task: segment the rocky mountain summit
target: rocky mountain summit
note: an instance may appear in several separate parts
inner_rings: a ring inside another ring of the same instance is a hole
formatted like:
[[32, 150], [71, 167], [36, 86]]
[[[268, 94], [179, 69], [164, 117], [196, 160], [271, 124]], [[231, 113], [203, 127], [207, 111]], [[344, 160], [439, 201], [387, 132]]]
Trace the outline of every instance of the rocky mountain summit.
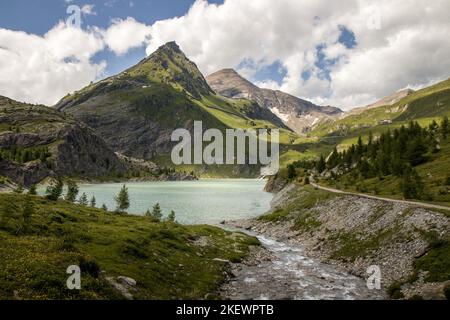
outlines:
[[312, 103], [280, 91], [259, 88], [255, 85], [241, 76], [234, 69], [225, 69], [209, 75], [206, 79], [211, 87], [220, 94], [233, 99], [245, 98], [254, 101], [263, 107], [270, 110], [283, 121], [283, 123], [296, 132], [300, 134], [307, 132], [325, 120], [333, 119], [338, 117], [343, 113], [339, 108], [318, 106]]

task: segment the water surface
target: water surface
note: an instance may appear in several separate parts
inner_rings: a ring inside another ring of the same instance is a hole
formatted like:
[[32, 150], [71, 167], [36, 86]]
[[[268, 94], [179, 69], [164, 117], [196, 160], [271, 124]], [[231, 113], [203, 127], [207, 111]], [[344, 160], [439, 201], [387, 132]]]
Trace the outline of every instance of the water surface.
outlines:
[[[266, 181], [253, 179], [213, 179], [207, 180], [180, 182], [182, 181], [168, 182], [135, 182], [126, 184], [129, 191], [131, 205], [128, 212], [134, 214], [142, 214], [159, 202], [165, 216], [173, 209], [176, 213], [177, 221], [184, 224], [217, 224], [224, 220], [229, 220], [253, 218], [263, 214], [269, 210], [272, 194], [263, 191]], [[90, 200], [95, 195], [97, 207], [101, 207], [103, 203], [107, 206], [109, 210], [114, 210], [116, 206], [114, 199], [124, 183], [108, 183], [106, 184], [89, 184], [79, 185], [80, 190], [79, 197], [84, 191]]]

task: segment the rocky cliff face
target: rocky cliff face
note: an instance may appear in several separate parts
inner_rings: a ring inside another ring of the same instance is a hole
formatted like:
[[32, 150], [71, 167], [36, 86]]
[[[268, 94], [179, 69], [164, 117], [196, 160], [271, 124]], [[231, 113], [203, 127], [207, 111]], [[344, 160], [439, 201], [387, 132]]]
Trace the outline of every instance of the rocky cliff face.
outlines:
[[317, 106], [310, 102], [298, 98], [283, 92], [266, 89], [261, 89], [242, 77], [232, 69], [224, 69], [208, 76], [206, 79], [211, 87], [218, 93], [230, 98], [236, 99], [241, 98], [249, 99], [258, 103], [258, 104], [271, 111], [282, 120], [284, 124], [299, 134], [309, 131], [317, 125], [328, 119], [333, 119], [338, 117], [343, 113], [339, 108]]
[[82, 177], [93, 177], [105, 175], [115, 172], [119, 173], [125, 171], [125, 166], [121, 163], [116, 155], [101, 138], [96, 135], [89, 127], [69, 116], [47, 107], [20, 103], [4, 97], [0, 97], [0, 148], [1, 152], [0, 167], [0, 174], [18, 182], [28, 185], [38, 182], [48, 176], [65, 176], [76, 175]]

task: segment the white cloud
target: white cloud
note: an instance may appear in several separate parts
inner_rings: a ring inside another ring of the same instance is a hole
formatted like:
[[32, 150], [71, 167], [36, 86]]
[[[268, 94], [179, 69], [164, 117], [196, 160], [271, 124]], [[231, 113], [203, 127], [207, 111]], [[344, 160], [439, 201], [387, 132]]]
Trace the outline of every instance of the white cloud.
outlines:
[[[242, 72], [249, 77], [258, 70], [279, 60], [288, 72], [279, 87], [269, 79], [260, 82], [266, 87], [277, 88], [315, 102], [335, 105], [346, 108], [367, 104], [406, 86], [418, 86], [448, 77], [450, 73], [450, 40], [448, 42], [450, 2], [446, 0], [435, 0], [426, 4], [418, 0], [382, 1], [360, 0], [347, 0], [330, 2], [326, 0], [252, 0], [246, 1], [228, 0], [222, 5], [209, 4], [202, 0], [197, 0], [187, 14], [181, 17], [156, 22], [151, 28], [152, 41], [146, 50], [149, 54], [166, 41], [176, 40], [189, 57], [197, 63], [202, 71], [207, 74], [222, 68], [239, 66], [244, 59], [255, 62], [251, 66], [245, 65]], [[331, 81], [323, 77], [323, 73], [317, 66], [317, 45], [327, 45], [323, 51], [327, 59], [337, 59], [337, 63], [329, 67]], [[355, 33], [357, 46], [350, 50], [338, 43], [341, 24]], [[306, 70], [312, 76], [306, 81], [300, 77]]]
[[84, 5], [81, 9], [81, 12], [86, 15], [97, 15], [97, 14], [94, 10], [94, 5], [90, 4], [88, 4]]
[[118, 55], [122, 55], [132, 48], [140, 47], [150, 41], [150, 28], [144, 24], [138, 22], [134, 19], [130, 17], [124, 20], [120, 19], [114, 19], [111, 26], [107, 30], [103, 32], [105, 41], [108, 47], [114, 52]]
[[103, 71], [106, 65], [104, 62], [96, 64], [91, 62], [93, 55], [104, 48], [104, 43], [95, 30], [86, 31], [68, 26], [61, 22], [43, 36], [34, 35], [23, 32], [0, 29], [0, 94], [15, 99], [32, 103], [40, 103], [51, 105], [68, 93], [79, 89], [98, 77]]
[[[281, 84], [269, 79], [260, 79], [258, 85], [282, 90], [317, 103], [348, 108], [368, 104], [401, 88], [410, 87], [416, 88], [450, 76], [450, 41], [448, 41], [450, 0], [434, 0], [425, 4], [419, 0], [378, 1], [368, 0], [343, 0], [339, 1], [317, 0], [246, 0], [226, 0], [222, 5], [210, 4], [204, 0], [197, 0], [185, 16], [159, 21], [150, 26], [138, 22], [133, 18], [113, 19], [109, 28], [105, 30], [94, 28], [86, 31], [78, 30], [59, 24], [42, 37], [4, 29], [0, 29], [0, 93], [23, 100], [52, 103], [66, 94], [99, 77], [105, 65], [90, 62], [93, 55], [107, 47], [117, 55], [124, 55], [130, 49], [146, 45], [148, 55], [168, 41], [177, 41], [181, 48], [200, 68], [205, 75], [223, 68], [240, 67], [240, 72], [251, 78], [258, 71], [278, 61], [286, 72]], [[355, 33], [357, 46], [350, 50], [338, 42], [341, 25]], [[324, 60], [334, 60], [335, 64], [328, 65], [329, 77], [317, 66], [318, 59], [317, 50], [318, 45], [323, 46]], [[106, 0], [105, 6], [113, 5], [117, 0]], [[301, 74], [309, 74], [304, 80]], [[85, 12], [95, 12], [91, 8]]]

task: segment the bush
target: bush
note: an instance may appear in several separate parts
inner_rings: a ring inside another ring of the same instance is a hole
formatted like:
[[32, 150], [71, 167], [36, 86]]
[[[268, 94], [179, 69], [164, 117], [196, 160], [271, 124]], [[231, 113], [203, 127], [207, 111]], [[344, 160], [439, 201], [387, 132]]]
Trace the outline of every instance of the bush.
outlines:
[[394, 282], [396, 283], [391, 284], [387, 290], [387, 291], [389, 295], [392, 299], [400, 299], [404, 298], [404, 295], [401, 291], [401, 284], [398, 282]]
[[450, 284], [448, 285], [444, 288], [444, 294], [447, 300], [450, 300]]
[[81, 270], [82, 273], [86, 273], [90, 275], [95, 278], [98, 278], [100, 274], [101, 270], [99, 265], [98, 264], [95, 260], [82, 257], [79, 262], [79, 266]]

